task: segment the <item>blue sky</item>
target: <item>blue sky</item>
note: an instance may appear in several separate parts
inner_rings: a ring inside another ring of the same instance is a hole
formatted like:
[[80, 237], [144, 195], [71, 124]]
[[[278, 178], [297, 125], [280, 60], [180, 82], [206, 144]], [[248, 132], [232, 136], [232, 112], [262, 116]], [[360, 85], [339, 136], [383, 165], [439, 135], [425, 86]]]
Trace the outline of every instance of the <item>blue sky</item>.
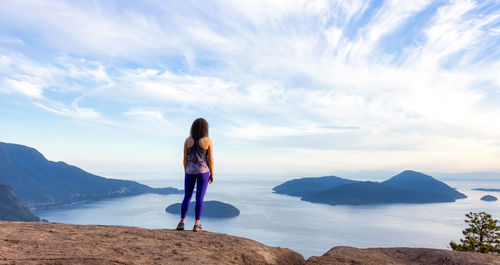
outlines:
[[159, 1], [44, 1], [2, 0], [0, 4], [0, 141], [18, 143], [35, 147], [52, 160], [63, 160], [95, 173], [126, 172], [134, 173], [182, 171], [182, 145], [194, 118], [203, 117], [209, 121], [211, 137], [215, 141], [216, 171], [229, 173], [282, 174], [309, 172], [313, 175], [339, 171], [378, 170], [396, 171], [410, 169], [432, 172], [500, 171], [500, 1]]

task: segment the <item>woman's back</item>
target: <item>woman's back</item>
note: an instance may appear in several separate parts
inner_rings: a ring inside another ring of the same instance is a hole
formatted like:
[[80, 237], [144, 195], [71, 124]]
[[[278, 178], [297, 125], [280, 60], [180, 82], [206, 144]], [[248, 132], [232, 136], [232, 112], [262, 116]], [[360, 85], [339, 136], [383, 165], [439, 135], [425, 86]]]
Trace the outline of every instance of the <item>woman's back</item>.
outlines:
[[208, 165], [208, 153], [210, 146], [211, 140], [207, 137], [203, 137], [196, 140], [189, 136], [185, 143], [185, 147], [187, 150], [187, 162], [186, 173], [191, 174], [199, 174], [211, 171]]
[[[199, 139], [199, 144], [202, 149], [207, 150], [208, 150], [211, 142], [210, 138], [206, 137], [203, 137]], [[185, 142], [186, 146], [188, 149], [194, 145], [195, 143], [195, 139], [194, 141], [193, 137], [188, 137]]]

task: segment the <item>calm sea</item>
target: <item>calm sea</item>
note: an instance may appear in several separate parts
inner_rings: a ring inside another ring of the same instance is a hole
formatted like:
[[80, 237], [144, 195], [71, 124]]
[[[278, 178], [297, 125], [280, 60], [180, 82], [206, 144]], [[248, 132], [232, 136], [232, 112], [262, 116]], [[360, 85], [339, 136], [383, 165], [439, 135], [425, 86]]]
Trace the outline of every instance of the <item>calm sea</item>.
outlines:
[[[425, 247], [446, 249], [450, 240], [458, 240], [461, 236], [461, 231], [465, 228], [464, 215], [468, 212], [485, 211], [500, 219], [500, 202], [481, 202], [481, 196], [488, 194], [500, 197], [500, 193], [474, 191], [470, 189], [481, 187], [500, 188], [500, 182], [448, 181], [444, 181], [469, 197], [453, 203], [442, 203], [413, 205], [403, 204], [368, 206], [332, 206], [305, 202], [296, 197], [274, 194], [271, 188], [287, 180], [282, 178], [266, 178], [254, 176], [232, 178], [218, 176], [216, 182], [209, 186], [205, 200], [217, 200], [232, 204], [241, 210], [240, 216], [229, 219], [202, 218], [202, 226], [209, 231], [223, 233], [249, 238], [271, 246], [285, 247], [299, 252], [306, 258], [323, 254], [334, 246], [352, 246], [360, 248], [375, 247]], [[138, 196], [107, 200], [55, 209], [35, 211], [35, 215], [53, 222], [73, 224], [92, 224], [136, 226], [146, 228], [175, 228], [179, 219], [178, 215], [164, 212], [165, 206], [182, 201], [182, 195], [166, 195], [146, 194]], [[163, 180], [141, 180], [140, 182], [156, 187], [171, 186], [182, 188], [182, 177], [176, 178], [170, 177]], [[194, 220], [187, 218], [187, 227], [190, 228]]]

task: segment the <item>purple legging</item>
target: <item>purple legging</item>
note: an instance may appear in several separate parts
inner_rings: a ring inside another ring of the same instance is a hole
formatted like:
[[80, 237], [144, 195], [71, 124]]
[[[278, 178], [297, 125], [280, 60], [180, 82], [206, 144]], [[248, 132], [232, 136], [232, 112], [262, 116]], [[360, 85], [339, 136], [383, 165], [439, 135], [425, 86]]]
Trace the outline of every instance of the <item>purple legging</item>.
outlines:
[[197, 174], [185, 174], [185, 195], [181, 207], [181, 218], [185, 218], [188, 211], [192, 195], [194, 188], [196, 182], [197, 184], [196, 199], [195, 210], [195, 214], [196, 220], [200, 220], [201, 215], [203, 208], [203, 199], [205, 195], [207, 189], [210, 173], [209, 171], [205, 173]]

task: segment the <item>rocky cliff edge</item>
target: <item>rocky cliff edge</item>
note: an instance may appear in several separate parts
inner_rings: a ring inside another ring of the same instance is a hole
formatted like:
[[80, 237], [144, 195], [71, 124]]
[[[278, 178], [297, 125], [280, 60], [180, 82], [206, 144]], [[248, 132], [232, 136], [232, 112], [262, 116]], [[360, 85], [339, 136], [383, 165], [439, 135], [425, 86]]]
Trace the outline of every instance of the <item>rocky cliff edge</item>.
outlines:
[[357, 264], [376, 265], [380, 264], [401, 265], [467, 265], [500, 264], [500, 256], [488, 254], [457, 252], [448, 250], [417, 248], [380, 248], [360, 249], [349, 247], [335, 247], [320, 257], [311, 257], [307, 261], [298, 253], [285, 248], [270, 247], [249, 239], [211, 232], [178, 231], [167, 229], [145, 229], [133, 227], [90, 225], [73, 225], [54, 223], [0, 222], [0, 264], [142, 264], [248, 264], [257, 265], [261, 264], [290, 265], [298, 264], [313, 265], [331, 265]]
[[145, 229], [133, 227], [117, 226], [85, 225], [73, 225], [53, 223], [2, 222], [0, 224], [0, 264], [142, 264], [255, 264], [298, 265], [304, 263], [304, 258], [299, 254], [286, 248], [270, 247], [249, 239], [216, 233], [206, 232], [178, 231], [167, 229]]

